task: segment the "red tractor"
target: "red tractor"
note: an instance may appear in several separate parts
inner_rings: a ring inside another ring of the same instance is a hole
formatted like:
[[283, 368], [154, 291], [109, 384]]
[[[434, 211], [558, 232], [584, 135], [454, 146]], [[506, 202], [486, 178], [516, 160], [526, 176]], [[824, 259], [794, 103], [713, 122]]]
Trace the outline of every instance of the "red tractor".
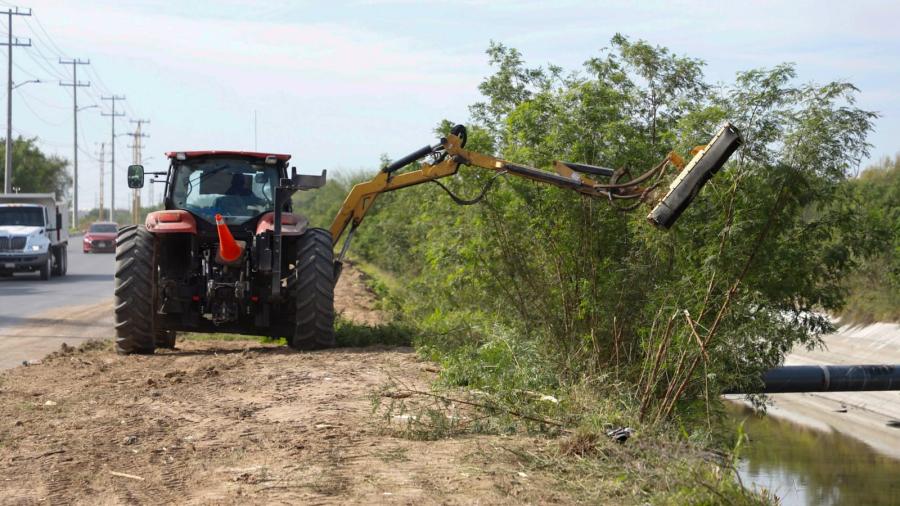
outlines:
[[[325, 176], [287, 175], [290, 155], [227, 151], [169, 152], [169, 171], [149, 174], [165, 177], [165, 210], [150, 213], [144, 226], [123, 227], [118, 234], [115, 295], [116, 345], [120, 353], [152, 353], [156, 347], [173, 347], [177, 331], [234, 333], [283, 337], [297, 350], [333, 346], [333, 289], [335, 278], [331, 236], [327, 230], [309, 227], [307, 219], [292, 212], [291, 194], [299, 190], [318, 188], [325, 184]], [[128, 184], [134, 189], [143, 186], [143, 166], [129, 166]]]
[[[168, 152], [169, 170], [148, 174], [165, 177], [164, 210], [150, 213], [144, 225], [120, 228], [117, 240], [115, 294], [116, 344], [118, 353], [153, 353], [156, 347], [174, 347], [176, 332], [217, 332], [284, 337], [294, 349], [303, 350], [335, 346], [333, 290], [353, 234], [379, 194], [448, 177], [465, 165], [560, 187], [611, 202], [641, 202], [653, 198], [671, 166], [681, 171], [647, 218], [662, 229], [670, 227], [709, 178], [718, 171], [741, 142], [738, 130], [726, 123], [707, 145], [698, 147], [689, 164], [673, 152], [652, 169], [629, 179], [626, 171], [569, 162], [555, 162], [552, 173], [465, 149], [466, 129], [458, 124], [447, 136], [386, 166], [371, 180], [356, 185], [347, 196], [329, 230], [310, 227], [307, 218], [293, 212], [291, 196], [297, 191], [321, 188], [327, 175], [298, 175], [295, 168], [288, 172], [289, 155], [231, 151]], [[143, 166], [129, 166], [128, 187], [141, 188], [145, 182]], [[492, 177], [478, 198], [467, 201], [450, 194], [458, 204], [472, 204], [484, 197], [494, 181]], [[337, 259], [332, 249], [348, 230]], [[423, 159], [427, 159], [412, 170], [401, 170]]]

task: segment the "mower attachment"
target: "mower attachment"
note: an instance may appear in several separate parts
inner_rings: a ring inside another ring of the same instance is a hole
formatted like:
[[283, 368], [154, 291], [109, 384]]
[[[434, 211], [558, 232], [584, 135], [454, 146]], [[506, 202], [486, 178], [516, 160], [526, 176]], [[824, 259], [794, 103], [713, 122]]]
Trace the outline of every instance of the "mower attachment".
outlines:
[[706, 182], [720, 169], [742, 142], [740, 133], [731, 123], [726, 123], [716, 134], [708, 145], [698, 152], [671, 184], [668, 192], [646, 218], [653, 224], [664, 229], [670, 228], [691, 202]]

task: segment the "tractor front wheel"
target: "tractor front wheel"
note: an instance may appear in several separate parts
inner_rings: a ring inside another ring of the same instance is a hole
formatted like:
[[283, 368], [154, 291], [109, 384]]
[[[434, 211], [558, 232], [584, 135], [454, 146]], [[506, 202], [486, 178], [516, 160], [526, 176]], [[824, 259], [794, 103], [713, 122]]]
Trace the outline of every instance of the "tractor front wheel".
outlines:
[[329, 231], [313, 227], [298, 239], [295, 272], [296, 277], [294, 294], [296, 302], [295, 333], [289, 344], [296, 350], [310, 350], [334, 347], [336, 344], [334, 332], [334, 271], [332, 238]]
[[152, 354], [156, 348], [154, 325], [156, 277], [156, 237], [141, 226], [131, 226], [120, 229], [117, 237], [115, 287], [114, 295], [115, 305], [116, 351], [120, 354]]

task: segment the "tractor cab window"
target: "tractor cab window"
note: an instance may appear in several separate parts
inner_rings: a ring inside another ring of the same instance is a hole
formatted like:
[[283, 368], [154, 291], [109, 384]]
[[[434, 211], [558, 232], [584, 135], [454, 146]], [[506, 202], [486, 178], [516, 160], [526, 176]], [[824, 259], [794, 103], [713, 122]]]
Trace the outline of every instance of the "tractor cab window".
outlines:
[[222, 215], [228, 223], [239, 224], [262, 213], [274, 210], [275, 190], [279, 176], [278, 167], [254, 161], [238, 159], [223, 159], [219, 158], [185, 162], [176, 167], [172, 193], [173, 201], [176, 207], [186, 210], [212, 221], [217, 213]]

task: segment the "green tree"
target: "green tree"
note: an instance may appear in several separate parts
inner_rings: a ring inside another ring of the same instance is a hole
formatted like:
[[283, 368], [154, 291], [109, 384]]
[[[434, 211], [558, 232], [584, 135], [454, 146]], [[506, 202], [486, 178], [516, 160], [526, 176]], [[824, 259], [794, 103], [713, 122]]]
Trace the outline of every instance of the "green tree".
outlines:
[[[72, 181], [66, 170], [68, 163], [66, 159], [56, 156], [44, 154], [37, 146], [37, 138], [24, 138], [20, 136], [13, 140], [13, 163], [12, 186], [19, 188], [21, 193], [55, 193], [58, 199], [68, 194]], [[5, 159], [5, 143], [1, 143], [0, 148], [0, 160]], [[0, 170], [0, 184], [4, 184], [5, 172]]]
[[[432, 184], [382, 196], [359, 233], [356, 252], [407, 281], [410, 291], [404, 314], [423, 325], [435, 347], [488, 345], [490, 349], [527, 349], [562, 384], [612, 372], [631, 383], [643, 417], [664, 420], [676, 414], [690, 415], [725, 386], [743, 386], [780, 361], [795, 344], [813, 344], [830, 325], [820, 312], [839, 310], [847, 296], [843, 277], [865, 250], [862, 222], [843, 183], [869, 151], [866, 139], [875, 114], [855, 106], [856, 89], [850, 83], [799, 84], [792, 65], [740, 72], [732, 84], [712, 86], [704, 80], [702, 62], [618, 34], [600, 55], [587, 61], [582, 71], [565, 74], [558, 66], [529, 67], [517, 50], [494, 42], [487, 51], [495, 72], [481, 83], [483, 101], [473, 105], [468, 148], [541, 167], [558, 158], [626, 169], [625, 179], [655, 164], [673, 147], [683, 153], [708, 140], [723, 121], [732, 120], [744, 134], [745, 145], [710, 183], [672, 231], [663, 234], [646, 224], [643, 211], [624, 212], [606, 202], [509, 176], [480, 205], [458, 208]], [[447, 183], [454, 192], [471, 196], [482, 189], [493, 174], [465, 168]], [[509, 346], [489, 345], [500, 336]], [[445, 121], [437, 129], [444, 134], [451, 124]]]
[[842, 318], [851, 322], [900, 321], [900, 154], [892, 158], [886, 158], [874, 164], [861, 173], [859, 177], [848, 181], [846, 186], [851, 198], [850, 203], [860, 216], [859, 242], [866, 247], [858, 259], [859, 265], [847, 279], [846, 287], [849, 293], [847, 306], [841, 311]]

